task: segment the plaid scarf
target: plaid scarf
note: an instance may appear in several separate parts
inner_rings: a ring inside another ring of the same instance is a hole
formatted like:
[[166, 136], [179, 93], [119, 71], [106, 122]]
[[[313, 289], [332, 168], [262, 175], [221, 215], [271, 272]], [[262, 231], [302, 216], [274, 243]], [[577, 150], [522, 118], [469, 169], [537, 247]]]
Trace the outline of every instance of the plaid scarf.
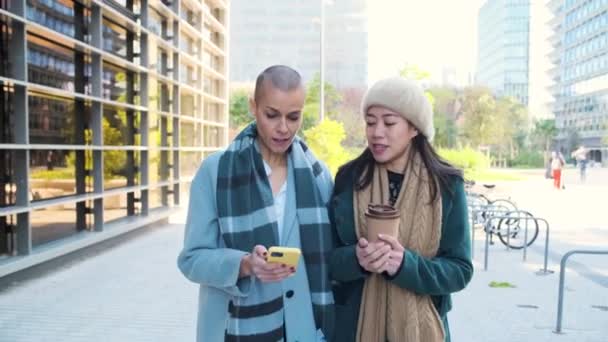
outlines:
[[[261, 155], [256, 145], [257, 129], [256, 124], [252, 123], [237, 136], [220, 158], [217, 188], [217, 209], [221, 233], [227, 247], [249, 252], [258, 244], [268, 247], [278, 245], [278, 225], [274, 213], [274, 202], [272, 192]], [[332, 243], [327, 207], [322, 197], [320, 180], [323, 175], [324, 169], [301, 139], [296, 136], [287, 154], [291, 157], [295, 180], [297, 216], [300, 233], [302, 253], [306, 267], [316, 328], [322, 330], [326, 336], [330, 336], [333, 325], [333, 302], [327, 262]], [[268, 298], [259, 298], [260, 304], [276, 301], [276, 294], [270, 294], [265, 290], [257, 295]], [[253, 317], [259, 317], [269, 314], [267, 312], [252, 313]], [[279, 309], [283, 308], [282, 300]]]

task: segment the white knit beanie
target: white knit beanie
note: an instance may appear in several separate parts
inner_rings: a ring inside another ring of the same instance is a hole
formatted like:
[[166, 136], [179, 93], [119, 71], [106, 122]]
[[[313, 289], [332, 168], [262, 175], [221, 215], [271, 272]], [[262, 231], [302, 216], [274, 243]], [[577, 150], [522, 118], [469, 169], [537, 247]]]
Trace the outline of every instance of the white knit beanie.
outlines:
[[416, 82], [399, 77], [389, 77], [376, 82], [366, 93], [363, 99], [361, 110], [364, 117], [371, 106], [381, 106], [389, 109], [401, 115], [412, 124], [431, 142], [435, 134], [433, 122], [433, 111], [430, 103], [423, 91]]

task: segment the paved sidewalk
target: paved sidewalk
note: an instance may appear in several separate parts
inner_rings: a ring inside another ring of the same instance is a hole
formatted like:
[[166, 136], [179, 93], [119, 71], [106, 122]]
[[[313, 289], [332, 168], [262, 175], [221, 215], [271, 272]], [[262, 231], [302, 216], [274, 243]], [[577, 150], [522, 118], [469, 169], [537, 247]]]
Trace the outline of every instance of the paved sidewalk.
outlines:
[[[454, 308], [450, 316], [450, 326], [456, 341], [608, 341], [608, 256], [589, 256], [577, 255], [570, 258], [566, 275], [565, 302], [562, 326], [564, 334], [558, 336], [552, 332], [556, 326], [556, 321], [559, 275], [559, 262], [565, 253], [573, 249], [608, 250], [608, 220], [606, 216], [605, 195], [608, 191], [608, 169], [592, 169], [585, 185], [579, 181], [575, 170], [566, 170], [566, 190], [556, 190], [551, 187], [551, 180], [544, 179], [542, 171], [525, 171], [533, 173], [528, 180], [517, 182], [499, 182], [495, 190], [488, 195], [492, 198], [510, 197], [522, 209], [549, 220], [551, 230], [550, 237], [549, 269], [554, 270], [554, 274], [542, 276], [534, 275], [543, 265], [545, 233], [543, 228], [535, 243], [528, 251], [527, 263], [522, 263], [522, 251], [506, 251], [503, 245], [496, 239], [496, 245], [491, 246], [488, 271], [483, 270], [484, 234], [478, 229], [474, 264], [476, 269], [473, 280], [466, 290], [454, 296]], [[517, 288], [492, 288], [488, 286], [492, 281], [513, 283]]]
[[[559, 335], [555, 334], [559, 276], [559, 265], [551, 259], [548, 267], [556, 273], [541, 276], [534, 274], [543, 266], [543, 254], [533, 250], [529, 251], [527, 262], [522, 263], [522, 252], [512, 250], [507, 252], [499, 242], [490, 248], [488, 271], [483, 271], [483, 239], [477, 241], [474, 278], [466, 290], [454, 295], [454, 307], [449, 316], [450, 324], [454, 341], [504, 342], [521, 341], [538, 341], [599, 342], [608, 340], [608, 288], [600, 285], [581, 274], [576, 270], [571, 269], [566, 273], [565, 302], [562, 326], [563, 334]], [[492, 282], [508, 282], [516, 288], [493, 288], [488, 285]]]
[[197, 286], [186, 281], [176, 268], [176, 256], [181, 246], [183, 225], [173, 224], [160, 227], [149, 228], [129, 235], [125, 242], [105, 244], [85, 253], [80, 253], [75, 260], [72, 256], [65, 265], [38, 267], [26, 277], [34, 277], [2, 287], [0, 282], [0, 342], [30, 342], [51, 341], [55, 342], [98, 341], [194, 341], [197, 299]]

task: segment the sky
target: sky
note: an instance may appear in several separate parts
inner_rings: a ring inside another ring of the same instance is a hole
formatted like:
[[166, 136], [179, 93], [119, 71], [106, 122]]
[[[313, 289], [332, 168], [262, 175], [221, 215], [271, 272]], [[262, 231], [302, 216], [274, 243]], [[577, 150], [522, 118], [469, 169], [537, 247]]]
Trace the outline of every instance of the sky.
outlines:
[[474, 72], [477, 55], [477, 13], [485, 0], [368, 0], [369, 56], [369, 82], [393, 75], [406, 63], [416, 65], [430, 72], [433, 80], [441, 81], [443, 67], [453, 68], [464, 77], [470, 72]]
[[[442, 83], [442, 70], [447, 67], [456, 71], [458, 85], [466, 85], [469, 77], [474, 77], [477, 60], [477, 19], [479, 10], [486, 0], [367, 0], [368, 12], [368, 54], [369, 58], [368, 73], [370, 84], [381, 78], [395, 75], [406, 63], [415, 65], [431, 73], [431, 80], [437, 83]], [[547, 24], [551, 17], [546, 4], [548, 0], [531, 0], [530, 66], [529, 75], [530, 98], [529, 109], [534, 116], [543, 117], [549, 115], [549, 109], [547, 105], [551, 98], [547, 88], [551, 84], [547, 72], [551, 65], [547, 55], [550, 51], [550, 46], [547, 40], [551, 30]]]

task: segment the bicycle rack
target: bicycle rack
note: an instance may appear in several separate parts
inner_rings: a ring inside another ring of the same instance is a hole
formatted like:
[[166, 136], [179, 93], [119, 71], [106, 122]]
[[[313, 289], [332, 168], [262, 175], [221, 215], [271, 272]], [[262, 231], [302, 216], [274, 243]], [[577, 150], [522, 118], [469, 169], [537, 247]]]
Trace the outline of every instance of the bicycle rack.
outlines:
[[[523, 256], [523, 262], [527, 261], [527, 242], [529, 221], [533, 221], [538, 225], [539, 221], [545, 224], [545, 239], [544, 262], [544, 267], [535, 274], [540, 275], [545, 275], [553, 273], [553, 271], [547, 269], [548, 263], [548, 252], [549, 244], [550, 226], [547, 220], [534, 216], [528, 212], [519, 210], [509, 212], [508, 215], [496, 215], [488, 217], [485, 223], [486, 225], [490, 225], [494, 220], [501, 219], [508, 219], [525, 220], [524, 233]], [[490, 234], [488, 229], [484, 229], [486, 233], [484, 253], [484, 271], [487, 271], [488, 266], [489, 244], [489, 236]], [[510, 226], [507, 226], [507, 250], [512, 249], [509, 247], [510, 237]], [[512, 216], [512, 214], [517, 214], [517, 216]]]
[[608, 255], [608, 250], [604, 251], [580, 250], [573, 250], [566, 253], [562, 258], [560, 262], [560, 276], [559, 285], [558, 302], [557, 315], [556, 330], [553, 332], [557, 334], [562, 334], [563, 303], [564, 291], [565, 275], [565, 271], [566, 263], [569, 257], [575, 254], [600, 255]]
[[474, 259], [475, 255], [475, 223], [481, 223], [475, 221], [479, 214], [484, 213], [490, 215], [481, 222], [482, 227], [485, 227], [488, 218], [494, 215], [507, 213], [511, 212], [511, 209], [501, 205], [485, 204], [471, 204], [467, 206], [471, 214], [470, 218], [471, 236], [471, 258]]

